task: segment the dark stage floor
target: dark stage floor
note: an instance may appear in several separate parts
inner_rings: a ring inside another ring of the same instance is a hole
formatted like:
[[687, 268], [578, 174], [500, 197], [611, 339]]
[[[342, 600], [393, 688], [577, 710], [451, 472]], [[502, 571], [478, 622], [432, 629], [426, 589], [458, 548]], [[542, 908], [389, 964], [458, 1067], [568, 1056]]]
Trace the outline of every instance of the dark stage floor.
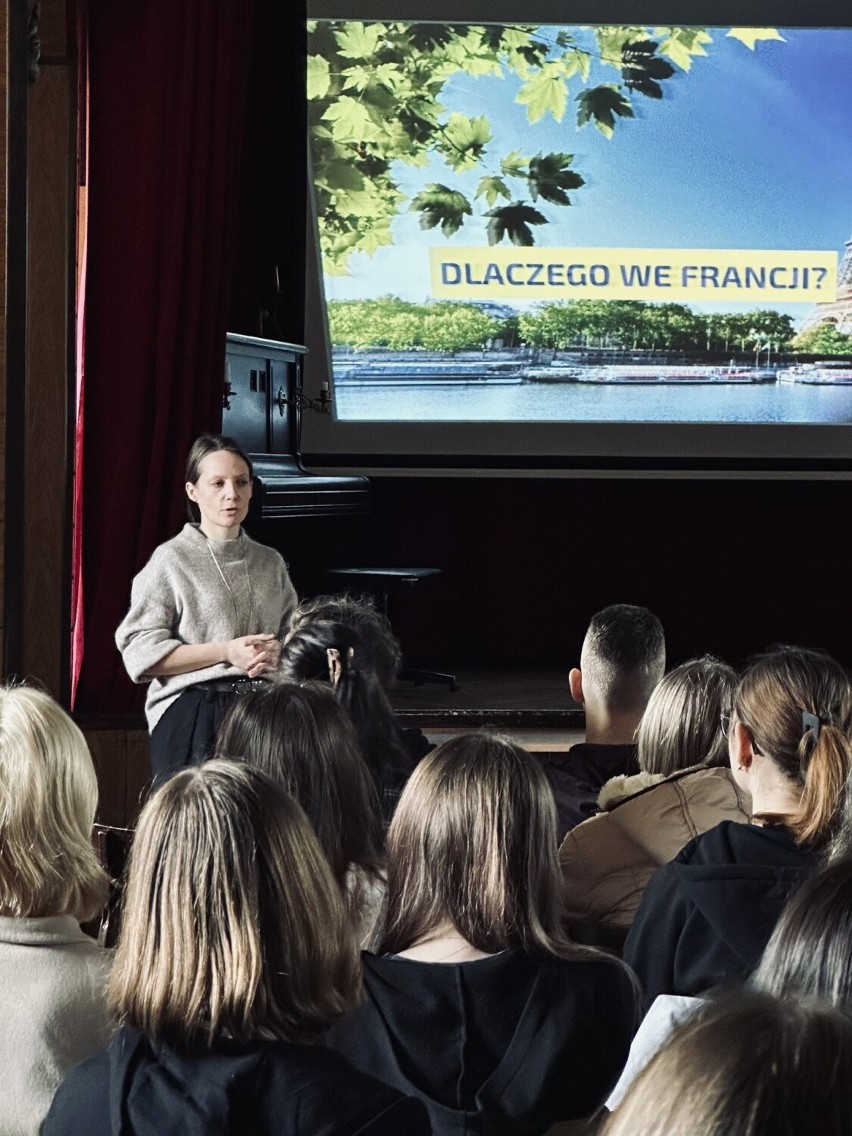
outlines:
[[456, 692], [435, 683], [419, 685], [401, 681], [393, 697], [394, 706], [405, 724], [418, 726], [434, 737], [461, 729], [490, 728], [506, 732], [528, 747], [558, 750], [581, 739], [583, 726], [582, 710], [573, 701], [568, 690], [567, 670], [462, 671], [455, 672], [459, 688]]

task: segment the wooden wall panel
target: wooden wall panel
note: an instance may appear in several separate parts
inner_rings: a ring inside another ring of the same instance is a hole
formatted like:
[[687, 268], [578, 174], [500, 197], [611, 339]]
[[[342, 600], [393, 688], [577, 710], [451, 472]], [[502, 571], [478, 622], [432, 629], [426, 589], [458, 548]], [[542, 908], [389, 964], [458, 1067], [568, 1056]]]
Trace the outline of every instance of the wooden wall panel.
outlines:
[[102, 824], [120, 827], [135, 827], [141, 807], [149, 791], [151, 778], [148, 734], [145, 729], [123, 728], [108, 728], [104, 722], [89, 724], [79, 722], [91, 752], [98, 777], [99, 801], [97, 820]]
[[68, 649], [68, 524], [72, 478], [69, 456], [69, 409], [73, 375], [70, 321], [72, 309], [72, 260], [75, 238], [73, 206], [75, 171], [75, 65], [68, 53], [66, 0], [42, 0], [39, 30], [42, 47], [41, 75], [29, 90], [28, 125], [28, 228], [26, 450], [24, 588], [22, 673], [40, 680], [57, 698], [64, 699]]

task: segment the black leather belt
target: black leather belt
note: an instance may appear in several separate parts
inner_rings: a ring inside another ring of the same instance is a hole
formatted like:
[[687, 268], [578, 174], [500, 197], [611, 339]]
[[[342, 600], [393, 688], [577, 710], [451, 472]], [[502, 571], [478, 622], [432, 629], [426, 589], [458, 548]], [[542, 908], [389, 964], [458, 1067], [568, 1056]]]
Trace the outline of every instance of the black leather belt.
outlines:
[[210, 680], [192, 685], [197, 689], [219, 693], [247, 694], [270, 687], [270, 681], [258, 678], [231, 679], [223, 678], [224, 679]]

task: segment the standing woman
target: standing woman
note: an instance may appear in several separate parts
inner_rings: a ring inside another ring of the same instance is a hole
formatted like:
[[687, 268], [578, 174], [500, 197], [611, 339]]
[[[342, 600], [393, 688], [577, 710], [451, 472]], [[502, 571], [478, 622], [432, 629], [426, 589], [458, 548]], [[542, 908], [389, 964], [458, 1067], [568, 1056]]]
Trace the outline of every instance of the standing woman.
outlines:
[[176, 537], [158, 547], [133, 582], [130, 610], [116, 631], [116, 641], [132, 681], [150, 683], [145, 708], [151, 739], [151, 763], [156, 781], [183, 767], [199, 763], [209, 756], [217, 727], [236, 695], [261, 687], [280, 662], [280, 640], [297, 599], [285, 562], [278, 552], [251, 540], [242, 528], [252, 494], [253, 472], [249, 458], [232, 438], [206, 434], [193, 443], [186, 465], [186, 490], [190, 520]]

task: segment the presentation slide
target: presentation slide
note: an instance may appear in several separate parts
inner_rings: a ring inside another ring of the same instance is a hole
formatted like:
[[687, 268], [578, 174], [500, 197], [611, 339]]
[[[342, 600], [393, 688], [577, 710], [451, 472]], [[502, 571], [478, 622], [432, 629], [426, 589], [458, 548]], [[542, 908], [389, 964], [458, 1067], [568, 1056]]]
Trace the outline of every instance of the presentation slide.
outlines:
[[852, 28], [467, 23], [310, 19], [307, 83], [311, 172], [335, 416], [339, 421], [767, 424], [846, 425], [852, 417]]

